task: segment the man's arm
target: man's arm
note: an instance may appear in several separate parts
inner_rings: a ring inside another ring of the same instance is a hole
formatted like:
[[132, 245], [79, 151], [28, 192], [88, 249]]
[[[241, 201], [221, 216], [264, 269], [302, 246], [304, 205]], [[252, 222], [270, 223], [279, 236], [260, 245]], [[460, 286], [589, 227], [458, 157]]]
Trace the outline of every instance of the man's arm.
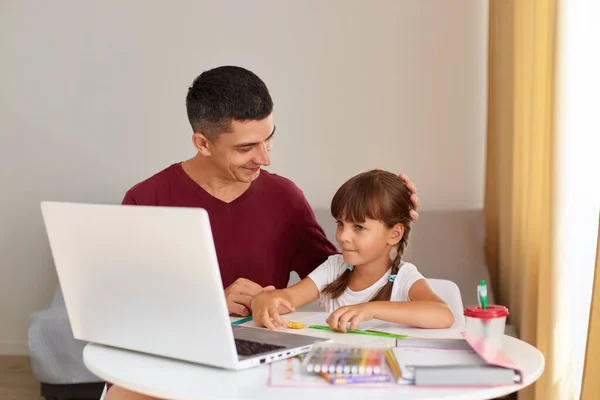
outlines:
[[127, 191], [123, 199], [121, 204], [124, 205], [139, 205], [138, 201], [136, 201], [131, 192], [131, 190]]

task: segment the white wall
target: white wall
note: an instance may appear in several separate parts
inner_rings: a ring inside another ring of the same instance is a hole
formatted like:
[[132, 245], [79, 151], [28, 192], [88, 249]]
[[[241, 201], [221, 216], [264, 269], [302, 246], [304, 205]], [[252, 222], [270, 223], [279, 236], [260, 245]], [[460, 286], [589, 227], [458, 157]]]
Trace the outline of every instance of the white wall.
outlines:
[[338, 186], [355, 173], [378, 166], [410, 175], [418, 187], [423, 209], [481, 208], [483, 203], [487, 44], [487, 1], [314, 0], [308, 1], [191, 1], [161, 2], [108, 0], [100, 2], [61, 1], [4, 1], [0, 6], [0, 159], [3, 193], [0, 199], [0, 352], [24, 351], [28, 314], [47, 305], [56, 282], [38, 205], [42, 199], [118, 203], [128, 187], [166, 166], [193, 155], [184, 103], [187, 87], [205, 69], [224, 64], [237, 64], [253, 70], [267, 82], [275, 101], [277, 134], [271, 170], [293, 179], [316, 207], [326, 207]]

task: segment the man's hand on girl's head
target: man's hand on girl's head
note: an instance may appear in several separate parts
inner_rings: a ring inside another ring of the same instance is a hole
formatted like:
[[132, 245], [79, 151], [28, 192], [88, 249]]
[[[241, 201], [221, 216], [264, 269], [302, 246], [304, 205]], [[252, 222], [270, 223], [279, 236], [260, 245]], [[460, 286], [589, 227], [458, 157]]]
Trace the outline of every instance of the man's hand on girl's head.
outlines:
[[411, 181], [409, 177], [404, 174], [400, 174], [399, 176], [405, 183], [408, 189], [410, 190], [412, 194], [410, 198], [413, 205], [413, 210], [410, 211], [410, 214], [413, 221], [417, 220], [419, 216], [417, 210], [420, 204], [420, 201], [417, 195], [417, 189], [415, 184]]
[[[399, 176], [401, 180], [405, 183], [407, 188], [409, 189], [412, 194], [410, 198], [413, 205], [413, 210], [410, 210], [410, 215], [413, 221], [417, 221], [419, 214], [417, 210], [420, 205], [420, 201], [417, 194], [417, 190], [416, 186], [410, 179], [406, 174], [401, 173]], [[377, 166], [376, 170], [381, 170], [383, 169]]]

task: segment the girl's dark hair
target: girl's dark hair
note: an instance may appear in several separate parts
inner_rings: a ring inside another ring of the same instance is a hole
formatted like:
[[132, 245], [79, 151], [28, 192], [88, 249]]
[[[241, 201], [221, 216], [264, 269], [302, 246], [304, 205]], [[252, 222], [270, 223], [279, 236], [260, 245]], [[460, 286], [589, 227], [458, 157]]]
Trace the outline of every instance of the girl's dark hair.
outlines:
[[[331, 213], [334, 218], [352, 223], [361, 223], [368, 219], [382, 221], [389, 229], [400, 223], [404, 228], [404, 234], [397, 247], [397, 254], [391, 264], [391, 274], [396, 275], [400, 267], [402, 256], [407, 245], [412, 221], [410, 212], [413, 207], [410, 197], [412, 193], [395, 173], [379, 170], [373, 170], [358, 175], [350, 179], [340, 187], [334, 196], [331, 203]], [[324, 288], [323, 293], [333, 299], [338, 298], [347, 288], [351, 274], [351, 270], [346, 270], [343, 274]], [[393, 283], [388, 281], [370, 301], [390, 301]]]

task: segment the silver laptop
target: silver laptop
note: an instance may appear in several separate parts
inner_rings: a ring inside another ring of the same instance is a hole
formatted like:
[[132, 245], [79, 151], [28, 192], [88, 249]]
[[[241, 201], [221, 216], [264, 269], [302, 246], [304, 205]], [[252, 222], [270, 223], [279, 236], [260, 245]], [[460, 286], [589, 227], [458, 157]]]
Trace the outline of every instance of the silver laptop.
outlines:
[[307, 352], [312, 345], [325, 339], [250, 327], [232, 326], [228, 314], [208, 214], [205, 210], [197, 208], [156, 207], [42, 202], [41, 208], [59, 280], [62, 288], [73, 333], [76, 339], [172, 358], [230, 369], [242, 369]]

